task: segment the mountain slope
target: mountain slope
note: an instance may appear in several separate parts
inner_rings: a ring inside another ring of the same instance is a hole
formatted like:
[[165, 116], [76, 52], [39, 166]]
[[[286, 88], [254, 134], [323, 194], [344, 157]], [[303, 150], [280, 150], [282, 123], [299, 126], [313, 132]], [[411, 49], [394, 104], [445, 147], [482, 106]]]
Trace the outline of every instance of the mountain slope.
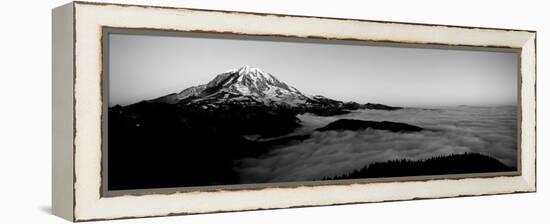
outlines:
[[176, 94], [172, 94], [158, 98], [152, 101], [170, 103], [178, 103], [182, 102], [186, 104], [193, 103], [203, 103], [214, 104], [225, 103], [233, 101], [246, 101], [265, 104], [288, 104], [292, 106], [303, 104], [312, 99], [302, 93], [297, 89], [279, 80], [272, 75], [257, 68], [246, 66], [228, 71], [218, 75], [212, 80], [206, 84], [190, 87]]

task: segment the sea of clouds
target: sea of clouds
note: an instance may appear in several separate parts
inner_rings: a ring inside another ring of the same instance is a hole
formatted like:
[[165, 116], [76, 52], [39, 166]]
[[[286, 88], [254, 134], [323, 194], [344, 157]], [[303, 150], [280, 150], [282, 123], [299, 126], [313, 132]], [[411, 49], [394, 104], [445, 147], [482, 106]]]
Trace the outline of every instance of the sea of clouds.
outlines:
[[[344, 174], [374, 162], [378, 162], [396, 159], [409, 159], [413, 160], [424, 159], [436, 156], [470, 152], [475, 152], [491, 156], [510, 166], [515, 167], [517, 160], [517, 107], [508, 106], [504, 107], [472, 107], [463, 106], [455, 107], [429, 109], [417, 108], [409, 108], [393, 111], [371, 110], [361, 110], [348, 114], [330, 117], [322, 117], [309, 114], [298, 115], [304, 126], [292, 134], [311, 133], [311, 137], [297, 144], [286, 146], [273, 150], [258, 158], [249, 158], [238, 162], [237, 169], [241, 177], [241, 183], [249, 183], [303, 181], [317, 180], [327, 177]], [[412, 133], [395, 133], [369, 129], [358, 131], [332, 131], [318, 132], [313, 130], [341, 118], [364, 120], [400, 122], [423, 127], [424, 131]]]

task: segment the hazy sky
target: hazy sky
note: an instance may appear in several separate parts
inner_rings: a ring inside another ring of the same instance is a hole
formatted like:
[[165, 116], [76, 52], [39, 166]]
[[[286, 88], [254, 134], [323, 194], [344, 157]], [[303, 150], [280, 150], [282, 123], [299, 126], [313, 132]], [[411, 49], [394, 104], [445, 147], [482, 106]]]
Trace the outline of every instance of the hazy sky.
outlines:
[[516, 105], [517, 54], [513, 53], [474, 51], [387, 47], [318, 43], [306, 43], [277, 41], [158, 36], [111, 34], [110, 38], [109, 89], [110, 106], [118, 104], [125, 105], [177, 92], [191, 86], [207, 83], [219, 73], [246, 65], [259, 68], [305, 93], [315, 95], [319, 94], [333, 99], [363, 103], [369, 102], [400, 106], [504, 105]]

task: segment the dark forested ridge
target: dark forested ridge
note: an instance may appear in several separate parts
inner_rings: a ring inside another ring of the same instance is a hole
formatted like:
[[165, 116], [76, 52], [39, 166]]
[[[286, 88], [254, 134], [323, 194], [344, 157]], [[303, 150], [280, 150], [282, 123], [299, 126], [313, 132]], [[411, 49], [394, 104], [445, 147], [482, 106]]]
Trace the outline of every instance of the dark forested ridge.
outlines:
[[384, 121], [369, 121], [349, 119], [340, 119], [333, 122], [323, 127], [316, 130], [320, 131], [341, 130], [360, 130], [369, 128], [377, 130], [384, 130], [394, 132], [415, 132], [422, 131], [423, 128], [416, 126], [403, 123]]
[[238, 176], [234, 169], [234, 160], [261, 155], [267, 148], [262, 144], [247, 140], [241, 136], [253, 133], [268, 137], [280, 135], [290, 132], [298, 126], [298, 122], [294, 114], [282, 108], [269, 110], [263, 107], [244, 107], [233, 105], [229, 105], [214, 111], [205, 110], [201, 108], [184, 106], [174, 104], [143, 102], [126, 107], [114, 107], [109, 110], [108, 141], [108, 174], [110, 190], [155, 188], [228, 184], [238, 184]]
[[444, 156], [433, 157], [428, 159], [415, 161], [403, 159], [404, 160], [394, 160], [383, 162], [378, 162], [370, 164], [346, 174], [330, 177], [323, 178], [323, 180], [356, 179], [384, 177], [398, 177], [413, 176], [434, 175], [457, 174], [479, 173], [516, 171], [516, 169], [505, 165], [498, 160], [488, 156], [476, 153], [466, 153], [464, 154], [456, 154]]

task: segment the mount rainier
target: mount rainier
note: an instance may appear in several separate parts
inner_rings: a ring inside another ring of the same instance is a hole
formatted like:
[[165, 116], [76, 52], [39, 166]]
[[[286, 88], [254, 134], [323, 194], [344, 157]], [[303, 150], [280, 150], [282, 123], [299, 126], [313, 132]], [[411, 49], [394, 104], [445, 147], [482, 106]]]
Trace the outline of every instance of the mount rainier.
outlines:
[[289, 85], [279, 80], [271, 74], [250, 66], [244, 66], [239, 68], [227, 71], [218, 75], [212, 80], [206, 84], [190, 87], [178, 93], [175, 93], [151, 100], [149, 102], [159, 102], [171, 104], [181, 104], [189, 106], [199, 106], [205, 109], [214, 109], [227, 104], [246, 106], [279, 106], [290, 107], [301, 112], [310, 112], [324, 116], [346, 113], [350, 110], [359, 109], [376, 109], [393, 110], [401, 108], [387, 106], [379, 104], [361, 104], [354, 102], [344, 102], [327, 98], [319, 95], [314, 96], [303, 93], [296, 88]]

